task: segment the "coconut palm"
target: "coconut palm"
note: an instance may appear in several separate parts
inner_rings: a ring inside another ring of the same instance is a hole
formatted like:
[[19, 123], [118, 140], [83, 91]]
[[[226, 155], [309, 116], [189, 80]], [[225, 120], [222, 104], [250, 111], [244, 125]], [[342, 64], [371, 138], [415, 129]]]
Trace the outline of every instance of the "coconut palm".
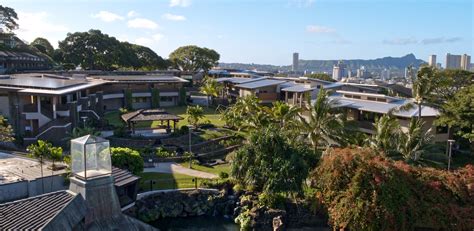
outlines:
[[303, 117], [305, 116], [300, 115], [300, 128], [302, 133], [310, 140], [315, 152], [317, 151], [317, 147], [322, 144], [328, 145], [331, 144], [338, 144], [342, 140], [344, 133], [344, 125], [341, 113], [333, 113], [334, 111], [331, 106], [332, 104], [336, 104], [337, 102], [328, 99], [328, 94], [325, 90], [321, 89], [318, 94], [318, 96], [315, 103], [309, 107], [309, 114], [308, 118]]
[[219, 93], [221, 87], [214, 78], [206, 77], [203, 82], [203, 84], [200, 89], [200, 92], [206, 95], [207, 99], [207, 106], [209, 106], [212, 101], [213, 97], [217, 97]]
[[428, 66], [422, 67], [415, 77], [413, 67], [409, 65], [408, 69], [409, 75], [411, 79], [412, 83], [412, 89], [413, 103], [408, 103], [398, 109], [401, 110], [408, 110], [412, 108], [416, 105], [418, 108], [418, 119], [421, 119], [422, 113], [422, 106], [431, 93], [434, 86], [433, 82], [436, 77], [437, 73], [436, 69], [432, 67]]
[[400, 130], [400, 125], [396, 118], [389, 114], [388, 115], [384, 115], [376, 119], [374, 124], [374, 128], [375, 132], [369, 140], [369, 146], [376, 150], [381, 151], [386, 154], [393, 153], [396, 149], [396, 145]]
[[198, 128], [199, 120], [204, 117], [204, 113], [203, 108], [198, 105], [194, 106], [188, 106], [186, 112], [186, 113], [188, 116], [188, 118], [187, 119], [189, 124], [193, 125], [196, 129]]
[[286, 103], [279, 101], [277, 101], [273, 103], [272, 107], [269, 112], [273, 120], [274, 120], [278, 123], [279, 123], [280, 127], [285, 127], [291, 124], [293, 124], [297, 121], [297, 117], [301, 110], [302, 109], [296, 106], [291, 106]]
[[398, 145], [397, 150], [407, 162], [413, 162], [417, 163], [422, 155], [422, 154], [426, 152], [430, 146], [433, 136], [430, 129], [426, 131], [423, 131], [424, 122], [416, 118], [412, 118], [409, 125], [407, 132], [401, 132], [399, 136], [399, 140], [397, 142]]
[[222, 112], [222, 117], [226, 122], [228, 126], [234, 127], [239, 130], [248, 129], [252, 129], [268, 125], [270, 120], [268, 110], [264, 107], [260, 105], [260, 100], [254, 96], [249, 95], [244, 97], [239, 98], [235, 104], [229, 107]]

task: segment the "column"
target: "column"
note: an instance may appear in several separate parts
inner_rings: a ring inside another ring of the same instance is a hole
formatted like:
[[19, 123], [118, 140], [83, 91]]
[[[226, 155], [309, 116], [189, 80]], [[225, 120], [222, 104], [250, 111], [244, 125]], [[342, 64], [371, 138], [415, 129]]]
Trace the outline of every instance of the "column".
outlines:
[[300, 100], [299, 105], [301, 108], [302, 104], [303, 98], [304, 93], [300, 93]]
[[57, 96], [53, 96], [52, 99], [52, 105], [53, 115], [53, 119], [57, 119], [56, 107], [57, 101]]

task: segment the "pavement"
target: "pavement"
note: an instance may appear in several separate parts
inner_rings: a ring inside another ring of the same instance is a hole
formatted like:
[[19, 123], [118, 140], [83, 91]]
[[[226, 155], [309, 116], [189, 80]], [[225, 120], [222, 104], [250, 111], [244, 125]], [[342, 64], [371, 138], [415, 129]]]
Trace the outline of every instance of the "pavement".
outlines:
[[199, 178], [203, 178], [212, 179], [218, 178], [218, 176], [214, 174], [209, 173], [191, 169], [182, 166], [174, 162], [161, 162], [159, 163], [155, 163], [155, 167], [151, 168], [144, 168], [144, 172], [150, 172], [167, 173], [172, 174], [174, 173], [187, 175]]

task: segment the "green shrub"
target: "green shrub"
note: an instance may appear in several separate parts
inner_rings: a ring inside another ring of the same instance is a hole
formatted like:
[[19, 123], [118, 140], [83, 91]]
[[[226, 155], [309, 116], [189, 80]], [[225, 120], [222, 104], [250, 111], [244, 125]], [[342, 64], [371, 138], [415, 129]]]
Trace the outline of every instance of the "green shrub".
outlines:
[[173, 152], [171, 152], [167, 150], [162, 147], [159, 147], [155, 149], [155, 155], [159, 158], [166, 158], [175, 156], [175, 153]]
[[120, 127], [116, 127], [113, 132], [114, 136], [119, 137], [127, 137], [129, 136], [128, 131], [128, 129], [124, 126], [118, 126]]
[[225, 172], [220, 172], [219, 174], [219, 178], [222, 179], [227, 179], [229, 176], [229, 174]]
[[286, 199], [282, 194], [274, 193], [265, 193], [265, 192], [258, 195], [258, 205], [261, 206], [265, 206], [269, 208], [278, 209], [284, 209], [285, 207], [285, 203]]
[[417, 227], [427, 227], [445, 230], [472, 230], [474, 226], [474, 193], [472, 189], [474, 182], [474, 167], [470, 165], [453, 172], [449, 172], [428, 168], [414, 167], [400, 161], [393, 161], [384, 157], [370, 149], [346, 149], [329, 150], [311, 176], [312, 186], [316, 191], [316, 198], [327, 208], [330, 222], [336, 229], [342, 228], [352, 230], [413, 230]]
[[134, 174], [139, 174], [139, 173], [143, 172], [144, 164], [143, 158], [140, 155], [138, 151], [129, 148], [119, 147], [112, 147], [111, 149], [110, 147], [111, 155], [112, 165], [119, 168], [126, 169], [133, 173]]

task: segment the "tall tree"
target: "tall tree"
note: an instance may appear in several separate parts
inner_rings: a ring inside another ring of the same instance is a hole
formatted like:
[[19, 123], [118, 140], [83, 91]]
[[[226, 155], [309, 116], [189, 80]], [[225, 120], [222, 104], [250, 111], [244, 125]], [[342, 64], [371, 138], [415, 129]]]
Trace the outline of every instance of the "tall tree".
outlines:
[[41, 52], [47, 55], [52, 56], [54, 52], [54, 48], [53, 47], [47, 39], [40, 37], [38, 37], [29, 44], [33, 46], [36, 48]]
[[302, 131], [312, 143], [315, 152], [317, 151], [317, 147], [322, 144], [329, 145], [329, 144], [343, 142], [344, 138], [344, 123], [341, 113], [334, 113], [334, 111], [331, 107], [332, 104], [337, 103], [328, 100], [328, 92], [322, 89], [318, 92], [318, 96], [315, 103], [309, 107], [309, 115], [307, 119], [305, 116], [300, 115], [301, 126], [300, 127]]
[[444, 125], [450, 127], [458, 127], [459, 129], [458, 134], [465, 138], [469, 140], [471, 145], [471, 153], [474, 153], [474, 84], [470, 84], [460, 90], [450, 99], [443, 105], [441, 115], [436, 121], [436, 124], [440, 125]]
[[13, 135], [13, 130], [11, 126], [12, 125], [9, 125], [7, 120], [1, 115], [0, 116], [0, 142], [10, 142], [14, 140]]
[[260, 100], [253, 95], [249, 95], [242, 98], [238, 98], [235, 104], [225, 109], [222, 113], [222, 117], [226, 122], [227, 125], [238, 129], [239, 130], [252, 130], [256, 129], [260, 127], [266, 126], [270, 123], [270, 119], [269, 115], [260, 104]]
[[178, 48], [169, 55], [169, 59], [175, 68], [177, 68], [183, 71], [194, 72], [192, 73], [202, 70], [206, 72], [211, 68], [217, 65], [220, 58], [220, 55], [214, 50], [206, 48], [202, 48], [194, 45], [190, 45], [184, 46]]
[[[411, 76], [412, 86], [412, 93], [414, 102], [417, 106], [418, 110], [418, 119], [421, 119], [422, 113], [422, 107], [433, 90], [434, 84], [433, 84], [437, 75], [437, 69], [430, 66], [424, 66], [420, 69], [415, 78], [413, 67], [409, 65], [408, 70], [410, 78]], [[400, 109], [404, 110], [412, 108], [414, 104], [406, 104]]]
[[19, 26], [17, 22], [18, 18], [18, 16], [14, 9], [12, 8], [0, 5], [0, 27], [5, 27], [8, 31], [12, 31], [18, 28]]

